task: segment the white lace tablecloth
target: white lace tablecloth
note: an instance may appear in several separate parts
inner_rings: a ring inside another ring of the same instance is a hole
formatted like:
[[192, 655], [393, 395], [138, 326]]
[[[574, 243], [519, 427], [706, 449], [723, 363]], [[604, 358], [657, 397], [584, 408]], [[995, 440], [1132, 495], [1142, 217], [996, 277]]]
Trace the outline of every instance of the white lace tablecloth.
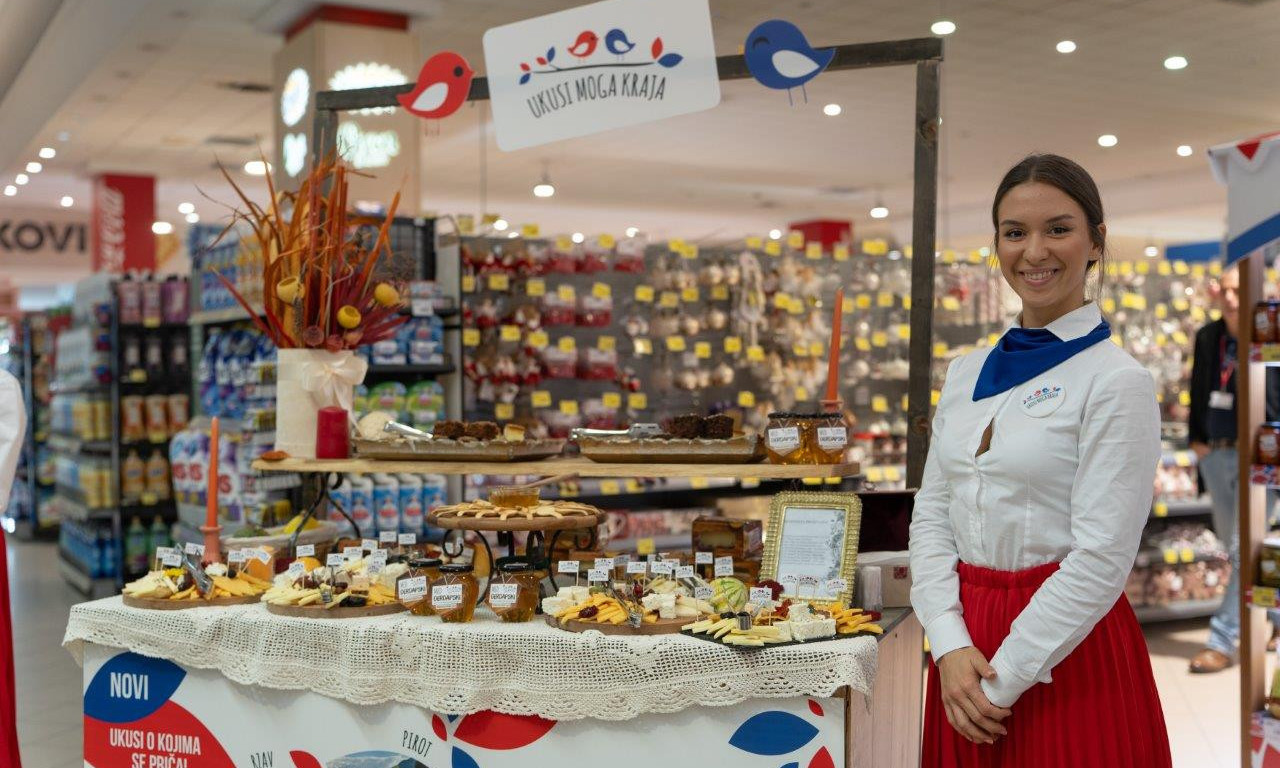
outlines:
[[626, 720], [643, 714], [676, 712], [695, 705], [726, 706], [752, 698], [830, 696], [843, 685], [868, 696], [876, 672], [877, 642], [871, 637], [759, 650], [743, 651], [684, 636], [623, 637], [561, 631], [541, 623], [513, 624], [479, 620], [469, 624], [447, 624], [406, 614], [364, 619], [328, 620], [278, 617], [259, 605], [162, 611], [128, 608], [116, 596], [73, 606], [63, 644], [81, 663], [86, 642], [171, 660], [189, 668], [214, 669], [236, 683], [285, 690], [307, 690], [360, 705], [398, 701], [449, 715], [488, 709], [510, 714], [532, 714], [555, 720], [583, 719]]

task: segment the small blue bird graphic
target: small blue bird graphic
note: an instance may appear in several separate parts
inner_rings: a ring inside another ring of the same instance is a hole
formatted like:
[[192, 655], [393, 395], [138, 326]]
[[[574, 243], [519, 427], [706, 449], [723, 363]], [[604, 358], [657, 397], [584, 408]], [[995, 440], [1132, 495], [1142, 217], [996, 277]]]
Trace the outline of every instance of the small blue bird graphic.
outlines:
[[792, 23], [777, 18], [760, 23], [749, 33], [744, 46], [744, 56], [748, 69], [756, 80], [766, 87], [787, 91], [791, 102], [791, 88], [800, 87], [807, 104], [807, 93], [804, 89], [805, 84], [826, 68], [834, 56], [834, 49], [815, 49], [810, 45], [802, 31]]
[[620, 60], [635, 47], [635, 43], [630, 42], [623, 30], [615, 28], [608, 31], [605, 38], [605, 44], [607, 49], [612, 53], [618, 56]]

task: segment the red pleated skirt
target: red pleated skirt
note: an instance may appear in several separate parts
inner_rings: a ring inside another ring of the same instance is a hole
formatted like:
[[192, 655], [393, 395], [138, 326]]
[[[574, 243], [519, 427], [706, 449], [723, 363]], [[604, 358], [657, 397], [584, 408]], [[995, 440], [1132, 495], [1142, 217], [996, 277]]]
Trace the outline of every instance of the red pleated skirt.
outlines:
[[15, 688], [16, 684], [10, 610], [6, 543], [4, 534], [0, 531], [0, 766], [7, 768], [21, 768], [16, 722], [17, 716], [15, 698]]
[[[1144, 637], [1127, 600], [1123, 595], [1078, 647], [1052, 670], [1052, 683], [1036, 683], [1017, 700], [1004, 724], [1009, 733], [990, 745], [971, 743], [949, 724], [942, 701], [937, 669], [930, 660], [926, 697], [922, 766], [926, 768], [1073, 768], [1114, 766], [1171, 767], [1168, 736]], [[1059, 567], [1056, 562], [1017, 572], [995, 570], [959, 563], [958, 571], [964, 619], [975, 646], [991, 660], [1019, 614], [1029, 603], [1039, 586]]]

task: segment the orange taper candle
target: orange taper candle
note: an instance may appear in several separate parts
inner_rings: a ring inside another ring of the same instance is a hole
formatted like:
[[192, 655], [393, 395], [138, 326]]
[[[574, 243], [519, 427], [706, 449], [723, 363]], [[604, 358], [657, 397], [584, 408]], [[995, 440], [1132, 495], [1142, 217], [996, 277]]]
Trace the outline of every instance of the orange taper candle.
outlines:
[[835, 296], [832, 326], [832, 333], [829, 347], [827, 381], [825, 396], [825, 401], [833, 402], [838, 400], [838, 376], [844, 291], [839, 287]]
[[212, 418], [208, 471], [207, 503], [206, 526], [212, 527], [218, 525], [218, 472], [220, 440], [219, 431], [219, 420], [216, 416]]

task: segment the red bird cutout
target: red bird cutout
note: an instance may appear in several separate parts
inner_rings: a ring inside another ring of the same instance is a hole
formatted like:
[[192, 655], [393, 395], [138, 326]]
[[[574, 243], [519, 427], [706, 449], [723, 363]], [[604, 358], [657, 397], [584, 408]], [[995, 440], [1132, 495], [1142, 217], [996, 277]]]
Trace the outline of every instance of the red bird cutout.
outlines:
[[589, 30], [580, 33], [573, 45], [567, 48], [568, 53], [578, 58], [584, 59], [590, 56], [596, 49], [599, 42], [599, 37], [593, 32]]
[[397, 100], [407, 111], [426, 119], [441, 119], [453, 114], [466, 101], [474, 74], [467, 61], [460, 55], [450, 50], [435, 54], [426, 61], [419, 74], [415, 89], [408, 93], [397, 95]]

